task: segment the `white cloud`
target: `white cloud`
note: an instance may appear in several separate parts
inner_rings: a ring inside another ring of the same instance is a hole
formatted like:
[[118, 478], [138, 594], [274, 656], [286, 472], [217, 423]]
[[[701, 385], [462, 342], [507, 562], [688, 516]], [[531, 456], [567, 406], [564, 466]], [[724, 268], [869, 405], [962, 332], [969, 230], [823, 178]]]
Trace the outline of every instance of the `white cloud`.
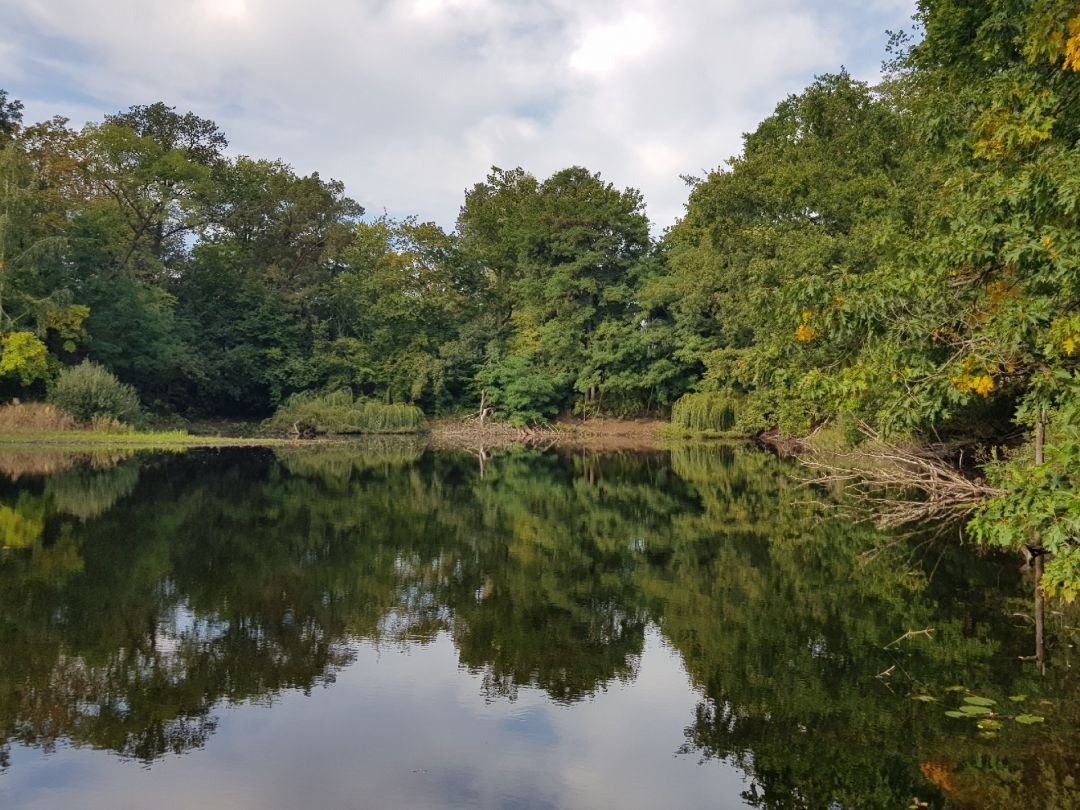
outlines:
[[668, 0], [256, 0], [12, 0], [0, 24], [0, 62], [9, 92], [25, 101], [30, 119], [65, 113], [77, 122], [135, 104], [161, 100], [214, 119], [227, 131], [235, 152], [285, 159], [301, 170], [344, 179], [351, 193], [373, 212], [413, 213], [451, 225], [466, 187], [484, 178], [490, 165], [522, 166], [542, 176], [570, 164], [585, 165], [618, 185], [642, 188], [655, 224], [664, 228], [679, 214], [687, 192], [678, 175], [715, 167], [740, 148], [740, 133], [752, 128], [783, 96], [806, 85], [814, 74], [846, 66], [871, 79], [883, 55], [884, 29], [904, 26], [915, 0], [806, 2], [798, 0]]
[[231, 24], [242, 25], [250, 22], [252, 13], [247, 0], [201, 0], [198, 6], [199, 13], [211, 24]]
[[602, 22], [584, 29], [580, 44], [569, 57], [570, 67], [585, 73], [608, 74], [613, 70], [644, 56], [656, 42], [659, 20], [650, 18], [640, 13], [635, 12], [613, 22]]

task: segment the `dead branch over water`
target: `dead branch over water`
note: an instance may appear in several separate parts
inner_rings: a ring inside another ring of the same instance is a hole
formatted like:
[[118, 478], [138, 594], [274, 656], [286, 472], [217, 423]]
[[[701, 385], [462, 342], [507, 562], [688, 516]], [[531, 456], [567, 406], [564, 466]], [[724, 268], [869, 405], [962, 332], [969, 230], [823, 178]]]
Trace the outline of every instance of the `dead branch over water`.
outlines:
[[815, 474], [802, 480], [807, 484], [840, 490], [863, 515], [872, 519], [882, 528], [896, 528], [913, 524], [951, 521], [968, 513], [984, 500], [1005, 494], [982, 479], [973, 477], [945, 459], [941, 448], [910, 449], [889, 443], [867, 430], [867, 441], [857, 449], [842, 451], [816, 449], [811, 446], [800, 457], [801, 463]]

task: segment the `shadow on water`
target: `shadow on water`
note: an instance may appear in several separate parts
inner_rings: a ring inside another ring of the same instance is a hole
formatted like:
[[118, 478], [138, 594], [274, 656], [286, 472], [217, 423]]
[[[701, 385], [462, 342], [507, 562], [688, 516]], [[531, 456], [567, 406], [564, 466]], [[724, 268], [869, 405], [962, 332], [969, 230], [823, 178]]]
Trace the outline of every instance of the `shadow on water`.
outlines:
[[[355, 659], [357, 641], [408, 648], [446, 636], [487, 701], [517, 700], [522, 690], [540, 690], [568, 711], [615, 684], [631, 684], [638, 676], [646, 631], [654, 625], [679, 656], [699, 697], [686, 723], [684, 755], [733, 763], [747, 776], [742, 802], [767, 808], [907, 807], [914, 797], [932, 807], [1077, 807], [1080, 701], [1071, 669], [1074, 619], [1048, 604], [1045, 623], [1031, 611], [1031, 585], [1012, 560], [978, 555], [969, 548], [884, 537], [866, 525], [837, 519], [823, 499], [794, 484], [784, 461], [738, 446], [680, 448], [669, 453], [588, 454], [517, 449], [497, 454], [433, 453], [406, 441], [346, 450], [221, 450], [0, 466], [0, 729], [5, 763], [13, 745], [45, 749], [72, 742], [147, 762], [202, 746], [216, 730], [219, 708], [329, 683]], [[968, 698], [992, 702], [990, 712], [951, 718]], [[1030, 660], [1036, 622], [1040, 629], [1039, 662]]]

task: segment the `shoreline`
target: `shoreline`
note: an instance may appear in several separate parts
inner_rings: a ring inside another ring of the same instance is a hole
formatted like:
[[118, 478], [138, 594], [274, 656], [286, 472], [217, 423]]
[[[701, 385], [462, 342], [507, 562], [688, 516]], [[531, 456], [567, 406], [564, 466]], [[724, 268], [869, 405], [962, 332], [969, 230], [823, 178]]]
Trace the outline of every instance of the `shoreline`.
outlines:
[[35, 448], [70, 451], [119, 449], [140, 450], [194, 448], [288, 447], [293, 448], [341, 447], [375, 439], [387, 441], [423, 438], [430, 449], [462, 450], [495, 449], [519, 445], [538, 447], [557, 446], [574, 446], [602, 450], [657, 450], [665, 444], [662, 429], [669, 423], [654, 419], [599, 419], [565, 420], [542, 426], [519, 428], [504, 423], [492, 422], [482, 425], [474, 421], [454, 419], [437, 419], [430, 422], [427, 430], [415, 433], [327, 435], [306, 439], [276, 436], [253, 436], [203, 435], [178, 431], [111, 433], [88, 430], [0, 432], [0, 454], [5, 447], [24, 451]]

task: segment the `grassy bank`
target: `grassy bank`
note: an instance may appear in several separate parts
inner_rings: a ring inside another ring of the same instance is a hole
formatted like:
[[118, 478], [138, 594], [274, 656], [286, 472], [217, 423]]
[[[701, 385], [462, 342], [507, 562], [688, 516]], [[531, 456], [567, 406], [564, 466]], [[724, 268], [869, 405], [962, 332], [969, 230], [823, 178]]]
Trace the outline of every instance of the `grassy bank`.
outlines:
[[[140, 427], [136, 428], [111, 416], [95, 415], [91, 418], [78, 420], [67, 411], [51, 403], [13, 403], [0, 406], [0, 445], [23, 448], [40, 447], [78, 451], [95, 448], [138, 449], [199, 447], [234, 447], [257, 446], [280, 447], [315, 444], [343, 444], [355, 440], [357, 434], [399, 433], [411, 426], [410, 432], [423, 433], [426, 426], [416, 415], [420, 411], [406, 406], [387, 406], [365, 403], [342, 402], [338, 396], [330, 402], [349, 419], [324, 431], [330, 436], [317, 439], [284, 434], [288, 423], [278, 424], [272, 420], [260, 425], [252, 422], [191, 423], [179, 419], [147, 425], [145, 415], [140, 415]], [[311, 400], [297, 399], [301, 405], [312, 405]]]
[[24, 449], [37, 446], [52, 450], [133, 449], [220, 447], [346, 447], [360, 451], [366, 439], [381, 437], [390, 442], [421, 442], [435, 449], [459, 449], [492, 448], [517, 444], [575, 446], [599, 449], [656, 449], [667, 443], [667, 423], [659, 420], [594, 418], [586, 420], [566, 419], [548, 425], [525, 428], [514, 427], [502, 422], [479, 423], [476, 419], [441, 419], [431, 421], [424, 430], [401, 434], [330, 434], [308, 439], [266, 434], [267, 427], [248, 422], [234, 423], [192, 423], [190, 432], [184, 429], [134, 430], [99, 429], [75, 426], [13, 429], [9, 426], [0, 426], [0, 446]]
[[34, 431], [0, 432], [0, 446], [47, 446], [51, 448], [74, 449], [110, 447], [118, 447], [138, 449], [149, 449], [157, 447], [231, 447], [254, 446], [287, 446], [301, 443], [290, 439], [266, 437], [248, 438], [192, 435], [182, 431], [142, 432], [133, 431], [121, 433], [109, 431], [81, 430], [61, 431]]

